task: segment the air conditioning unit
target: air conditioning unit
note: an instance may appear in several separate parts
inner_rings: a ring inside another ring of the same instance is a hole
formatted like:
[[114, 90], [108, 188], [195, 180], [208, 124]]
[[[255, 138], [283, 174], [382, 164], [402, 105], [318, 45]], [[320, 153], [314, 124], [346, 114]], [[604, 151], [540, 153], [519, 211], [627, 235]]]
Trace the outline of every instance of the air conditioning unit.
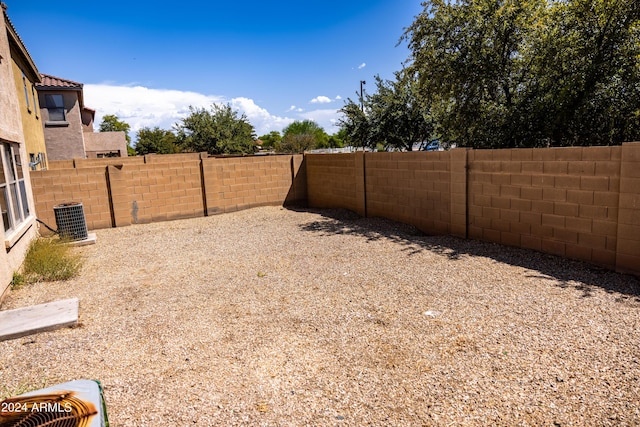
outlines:
[[73, 202], [69, 202], [54, 206], [54, 211], [57, 229], [60, 236], [75, 241], [80, 240], [84, 240], [88, 238], [88, 232], [83, 207], [82, 203]]

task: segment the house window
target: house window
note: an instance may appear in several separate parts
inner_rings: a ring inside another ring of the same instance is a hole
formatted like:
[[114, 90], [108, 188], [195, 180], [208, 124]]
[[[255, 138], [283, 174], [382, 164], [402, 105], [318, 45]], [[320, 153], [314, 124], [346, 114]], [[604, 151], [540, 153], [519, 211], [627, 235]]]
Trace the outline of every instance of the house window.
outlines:
[[30, 214], [22, 166], [22, 160], [20, 156], [19, 145], [15, 143], [10, 143], [2, 142], [0, 145], [0, 153], [2, 160], [0, 167], [0, 209], [2, 213], [2, 217], [5, 235], [17, 229], [20, 224], [23, 223]]
[[39, 117], [38, 111], [39, 111], [38, 101], [37, 99], [35, 87], [32, 83], [31, 85], [31, 89], [33, 101], [34, 109], [36, 117], [37, 120]]
[[110, 151], [112, 152], [107, 152], [97, 153], [96, 156], [98, 158], [105, 158], [120, 157], [120, 152], [118, 151]]
[[45, 95], [45, 99], [46, 107], [49, 113], [49, 121], [65, 121], [66, 117], [65, 113], [63, 95], [59, 94], [54, 94], [52, 95]]
[[22, 74], [22, 78], [26, 103], [27, 110], [30, 112], [31, 111], [30, 107], [30, 103], [28, 87], [27, 83], [28, 81], [23, 71]]

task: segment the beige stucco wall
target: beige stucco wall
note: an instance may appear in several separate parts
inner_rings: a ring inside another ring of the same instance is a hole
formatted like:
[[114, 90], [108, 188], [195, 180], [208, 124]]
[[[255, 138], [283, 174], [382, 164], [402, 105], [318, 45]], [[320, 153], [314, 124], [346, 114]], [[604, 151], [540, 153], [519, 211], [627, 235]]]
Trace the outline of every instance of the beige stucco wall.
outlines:
[[[79, 102], [78, 99], [78, 92], [74, 90], [41, 90], [38, 93], [41, 110], [41, 117], [44, 122], [44, 130], [48, 159], [51, 160], [63, 160], [77, 158], [85, 158], [85, 149], [83, 135], [83, 127]], [[45, 94], [59, 94], [63, 95], [64, 103], [64, 107], [66, 111], [66, 124], [62, 125], [58, 122], [53, 122], [49, 121], [48, 111], [46, 107]]]
[[84, 132], [86, 154], [87, 158], [96, 158], [99, 153], [112, 152], [117, 151], [120, 153], [120, 157], [127, 157], [126, 140], [125, 132], [120, 131], [115, 132]]
[[[14, 70], [5, 20], [5, 9], [0, 6], [0, 67], [0, 141], [18, 143], [20, 147], [20, 154], [23, 159], [28, 159], [25, 144], [22, 122], [21, 107], [15, 83]], [[0, 304], [8, 289], [14, 273], [20, 268], [29, 244], [36, 234], [36, 222], [34, 213], [10, 236], [4, 236], [4, 244], [0, 244]], [[34, 210], [34, 203], [30, 183], [30, 179], [27, 161], [23, 161], [23, 170], [29, 202], [32, 210]], [[7, 247], [7, 239], [11, 239], [11, 246]]]
[[16, 92], [12, 68], [12, 64], [7, 31], [5, 25], [4, 12], [2, 9], [2, 15], [0, 21], [0, 55], [2, 58], [0, 61], [0, 138], [9, 141], [22, 141], [22, 128], [21, 123], [20, 108]]
[[[23, 133], [25, 144], [25, 148], [27, 155], [24, 161], [28, 162], [30, 153], [36, 155], [39, 153], [46, 153], [46, 149], [44, 133], [42, 122], [40, 115], [40, 109], [37, 101], [38, 97], [34, 87], [34, 81], [27, 81], [27, 91], [29, 98], [29, 106], [27, 106], [27, 102], [24, 95], [24, 86], [22, 76], [24, 66], [18, 58], [13, 58], [13, 72], [19, 104], [19, 108], [22, 121]], [[36, 164], [36, 170], [42, 170], [46, 163]]]

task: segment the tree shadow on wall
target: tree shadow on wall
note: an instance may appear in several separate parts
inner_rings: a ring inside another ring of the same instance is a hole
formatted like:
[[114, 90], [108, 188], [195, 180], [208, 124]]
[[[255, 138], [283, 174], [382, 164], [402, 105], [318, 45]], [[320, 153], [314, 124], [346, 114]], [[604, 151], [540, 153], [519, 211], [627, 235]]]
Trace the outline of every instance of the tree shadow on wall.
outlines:
[[581, 292], [583, 297], [589, 297], [596, 288], [601, 288], [610, 293], [619, 293], [618, 302], [631, 298], [640, 303], [640, 280], [634, 276], [617, 273], [591, 264], [530, 250], [503, 246], [498, 244], [473, 240], [468, 240], [451, 236], [431, 236], [425, 234], [413, 226], [381, 218], [365, 218], [345, 209], [304, 209], [291, 207], [296, 211], [314, 213], [320, 215], [321, 219], [300, 225], [302, 231], [323, 235], [352, 235], [364, 238], [368, 241], [386, 240], [398, 244], [409, 257], [427, 251], [444, 256], [450, 260], [463, 262], [464, 258], [470, 256], [486, 257], [502, 263], [525, 268], [532, 271], [526, 276], [548, 281], [562, 288], [573, 288]]

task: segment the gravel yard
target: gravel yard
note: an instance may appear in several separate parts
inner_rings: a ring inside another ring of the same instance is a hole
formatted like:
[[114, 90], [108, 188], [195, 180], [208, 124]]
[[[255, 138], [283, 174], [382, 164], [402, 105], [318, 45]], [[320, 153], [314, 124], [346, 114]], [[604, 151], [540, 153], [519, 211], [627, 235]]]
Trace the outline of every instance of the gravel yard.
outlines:
[[12, 291], [3, 310], [72, 297], [80, 298], [80, 326], [0, 343], [0, 394], [77, 379], [98, 379], [103, 383], [111, 426], [262, 425], [266, 426], [331, 425], [507, 425], [640, 425], [640, 282], [635, 278], [539, 253], [449, 237], [426, 237], [410, 227], [379, 219], [364, 219], [342, 210], [300, 211], [267, 206], [225, 215], [101, 230], [97, 230], [97, 244], [76, 249], [86, 258], [81, 276], [69, 282], [40, 283]]

